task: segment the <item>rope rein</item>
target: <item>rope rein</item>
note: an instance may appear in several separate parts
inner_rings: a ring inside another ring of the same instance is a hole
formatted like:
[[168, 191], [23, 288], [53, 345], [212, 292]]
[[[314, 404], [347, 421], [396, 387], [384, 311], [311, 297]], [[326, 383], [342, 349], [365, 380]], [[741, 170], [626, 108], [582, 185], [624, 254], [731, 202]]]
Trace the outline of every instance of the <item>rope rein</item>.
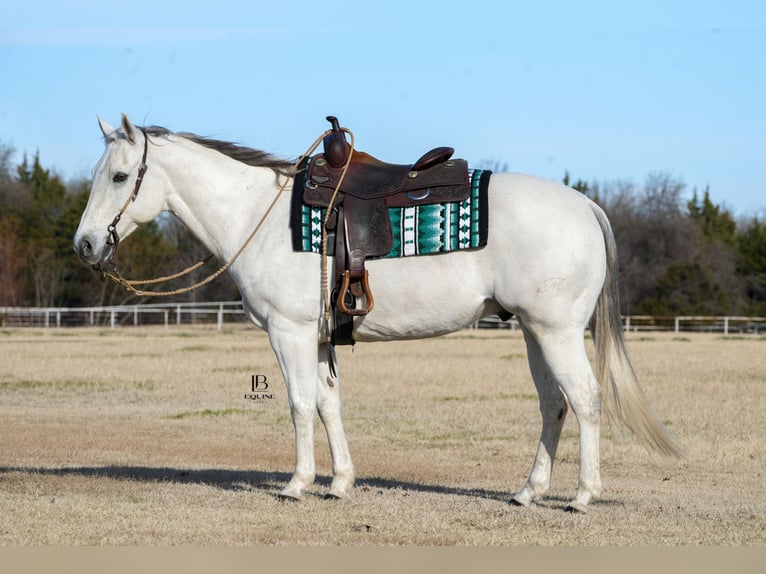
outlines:
[[[333, 207], [351, 161], [354, 150], [354, 136], [352, 132], [346, 128], [341, 128], [344, 132], [349, 134], [351, 140], [350, 147], [343, 170], [329, 202], [325, 215], [322, 227], [322, 274], [321, 279], [324, 304], [324, 314], [325, 324], [329, 329], [331, 310], [331, 298], [328, 275], [328, 242], [327, 225], [332, 213]], [[332, 130], [327, 130], [325, 134], [332, 133]]]
[[[214, 256], [211, 255], [175, 274], [154, 279], [140, 280], [129, 280], [121, 276], [112, 260], [120, 240], [115, 227], [131, 203], [135, 200], [147, 168], [147, 148], [148, 136], [142, 128], [145, 139], [143, 156], [134, 189], [117, 215], [108, 227], [109, 235], [108, 243], [114, 247], [108, 263], [111, 269], [105, 270], [98, 266], [94, 267], [116, 283], [138, 296], [152, 296], [161, 297], [178, 295], [195, 290], [213, 281], [229, 269], [244, 251], [259, 231], [289, 183], [293, 178], [286, 176], [277, 193], [251, 233], [238, 250], [229, 260], [205, 278], [189, 286], [167, 291], [145, 291], [136, 286], [156, 284], [186, 276], [203, 265]], [[351, 161], [354, 148], [354, 136], [350, 129], [342, 128], [343, 132], [348, 133], [351, 139], [351, 147], [341, 176], [333, 194], [325, 216], [322, 232], [322, 286], [324, 298], [324, 315], [326, 324], [329, 324], [330, 314], [330, 300], [327, 258], [327, 224], [334, 204]], [[293, 171], [297, 171], [299, 165], [310, 156], [326, 136], [333, 132], [328, 129], [319, 136], [294, 164]]]

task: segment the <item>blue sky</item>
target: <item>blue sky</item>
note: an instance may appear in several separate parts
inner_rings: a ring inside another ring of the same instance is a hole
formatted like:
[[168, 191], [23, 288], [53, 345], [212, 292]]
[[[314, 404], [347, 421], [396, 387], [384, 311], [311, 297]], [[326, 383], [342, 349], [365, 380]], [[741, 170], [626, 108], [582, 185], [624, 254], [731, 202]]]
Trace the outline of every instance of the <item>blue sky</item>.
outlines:
[[119, 2], [78, 0], [63, 2], [30, 0], [4, 4], [0, 21], [0, 143], [16, 149], [15, 160], [39, 150], [42, 163], [66, 178], [87, 176], [103, 150], [95, 114], [115, 124], [124, 111], [135, 121], [234, 141], [295, 158], [327, 127], [324, 117], [330, 113], [355, 132], [357, 147], [392, 162], [412, 162], [429, 147], [449, 145], [472, 164], [505, 163], [513, 170], [559, 181], [567, 169], [575, 179], [606, 182], [622, 179], [640, 184], [651, 171], [663, 171], [683, 180], [691, 191], [709, 185], [713, 199], [739, 215], [766, 215], [766, 3], [753, 1], [717, 3], [693, 1], [593, 2], [402, 2], [341, 2], [330, 0], [264, 2], [235, 0], [167, 2], [138, 0]]

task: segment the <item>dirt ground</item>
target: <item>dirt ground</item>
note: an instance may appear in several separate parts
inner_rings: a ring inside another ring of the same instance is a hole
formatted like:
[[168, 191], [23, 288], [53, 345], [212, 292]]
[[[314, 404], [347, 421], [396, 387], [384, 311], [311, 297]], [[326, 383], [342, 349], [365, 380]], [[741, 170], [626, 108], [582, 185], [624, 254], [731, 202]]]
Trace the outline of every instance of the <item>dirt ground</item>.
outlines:
[[359, 478], [351, 501], [324, 500], [331, 473], [326, 439], [317, 423], [318, 481], [301, 503], [282, 502], [276, 495], [289, 478], [293, 463], [293, 435], [284, 386], [264, 333], [238, 325], [219, 332], [204, 326], [162, 328], [84, 329], [11, 329], [0, 333], [0, 545], [618, 545], [763, 545], [766, 540], [766, 499], [763, 488], [766, 453], [763, 420], [766, 392], [766, 337], [755, 335], [725, 337], [715, 334], [629, 333], [628, 342], [638, 375], [658, 414], [686, 450], [681, 460], [650, 456], [624, 429], [605, 427], [602, 431], [603, 496], [586, 516], [563, 512], [577, 487], [577, 425], [571, 414], [566, 423], [549, 496], [528, 510], [508, 505], [508, 499], [526, 480], [539, 436], [540, 420], [521, 333], [508, 331], [466, 331], [430, 340], [366, 345], [339, 349], [346, 427]]

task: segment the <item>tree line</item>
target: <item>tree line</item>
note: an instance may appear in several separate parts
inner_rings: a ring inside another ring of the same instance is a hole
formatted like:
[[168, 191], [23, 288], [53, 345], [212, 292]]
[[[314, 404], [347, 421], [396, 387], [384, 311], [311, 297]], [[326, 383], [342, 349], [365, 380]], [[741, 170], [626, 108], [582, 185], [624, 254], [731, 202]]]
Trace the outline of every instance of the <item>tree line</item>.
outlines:
[[686, 186], [682, 181], [666, 173], [650, 173], [640, 187], [626, 180], [609, 183], [573, 181], [567, 173], [563, 182], [587, 195], [604, 208], [611, 221], [618, 247], [621, 308], [622, 314], [671, 316], [684, 315], [766, 315], [766, 225], [757, 215], [736, 220], [730, 212], [714, 202], [708, 187], [701, 191], [694, 189], [689, 200]]
[[[627, 181], [607, 182], [573, 181], [567, 172], [562, 181], [588, 196], [604, 208], [612, 223], [619, 250], [621, 308], [622, 314], [672, 315], [766, 315], [766, 224], [756, 216], [736, 220], [729, 211], [712, 201], [710, 190], [693, 190], [690, 197], [684, 182], [664, 173], [650, 174], [641, 185]], [[95, 306], [147, 302], [107, 280], [77, 260], [71, 241], [88, 198], [90, 182], [84, 179], [66, 182], [43, 166], [38, 154], [13, 165], [13, 149], [0, 144], [0, 306]], [[131, 278], [161, 277], [206, 257], [205, 249], [171, 216], [164, 216], [142, 227], [121, 244], [116, 260], [122, 274]], [[240, 294], [226, 274], [210, 285], [172, 299], [178, 301], [237, 300]], [[186, 278], [187, 284], [200, 279], [216, 267], [215, 261]]]
[[[147, 298], [133, 295], [81, 262], [73, 250], [73, 237], [87, 202], [91, 181], [81, 180], [66, 183], [42, 165], [38, 154], [30, 161], [26, 156], [18, 166], [11, 163], [12, 150], [0, 145], [0, 306], [72, 307], [133, 304], [149, 302]], [[171, 216], [164, 216], [146, 225], [142, 226], [120, 245], [116, 260], [120, 273], [131, 279], [142, 279], [166, 276], [205, 258], [209, 253]], [[188, 294], [169, 299], [175, 302], [236, 300], [240, 298], [237, 288], [228, 276], [224, 275], [214, 282]], [[183, 278], [190, 284], [200, 280], [217, 267], [214, 259], [205, 266]], [[167, 284], [158, 288], [171, 289], [182, 285]]]

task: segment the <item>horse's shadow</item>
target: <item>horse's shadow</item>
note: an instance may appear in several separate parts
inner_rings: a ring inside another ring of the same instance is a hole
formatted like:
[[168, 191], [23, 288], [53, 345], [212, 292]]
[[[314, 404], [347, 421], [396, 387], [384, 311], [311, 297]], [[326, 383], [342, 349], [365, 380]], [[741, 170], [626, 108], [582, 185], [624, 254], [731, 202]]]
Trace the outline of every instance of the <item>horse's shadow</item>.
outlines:
[[[0, 467], [0, 476], [10, 473], [26, 473], [32, 475], [57, 476], [76, 476], [157, 483], [183, 483], [207, 485], [225, 490], [244, 491], [262, 491], [277, 497], [279, 492], [291, 478], [291, 473], [272, 471], [217, 469], [189, 469], [166, 467], [128, 466], [106, 465], [108, 466], [85, 466], [54, 468], [46, 467]], [[501, 500], [507, 500], [509, 496], [507, 492], [479, 489], [462, 488], [436, 485], [378, 477], [357, 478], [354, 490], [401, 490], [405, 492], [416, 492], [463, 496]], [[325, 496], [322, 491], [330, 487], [331, 477], [325, 476], [317, 476], [316, 483], [321, 489], [313, 489], [307, 496]]]
[[[224, 490], [248, 492], [259, 492], [280, 499], [279, 493], [291, 478], [291, 473], [272, 471], [218, 469], [189, 469], [166, 467], [129, 466], [106, 465], [55, 468], [45, 467], [0, 467], [0, 478], [7, 473], [26, 473], [32, 475], [55, 476], [76, 476], [157, 483], [195, 484], [206, 485]], [[509, 503], [511, 492], [476, 488], [466, 488], [437, 485], [379, 477], [365, 477], [356, 479], [354, 491], [372, 491], [400, 491], [405, 495], [410, 492], [469, 497], [475, 499], [485, 499]], [[536, 507], [561, 510], [568, 509], [568, 501], [565, 497], [547, 495], [544, 500], [535, 502]], [[317, 476], [316, 481], [317, 488], [306, 493], [306, 498], [323, 498], [331, 483], [331, 476]], [[617, 502], [603, 499], [596, 502], [599, 506]]]

